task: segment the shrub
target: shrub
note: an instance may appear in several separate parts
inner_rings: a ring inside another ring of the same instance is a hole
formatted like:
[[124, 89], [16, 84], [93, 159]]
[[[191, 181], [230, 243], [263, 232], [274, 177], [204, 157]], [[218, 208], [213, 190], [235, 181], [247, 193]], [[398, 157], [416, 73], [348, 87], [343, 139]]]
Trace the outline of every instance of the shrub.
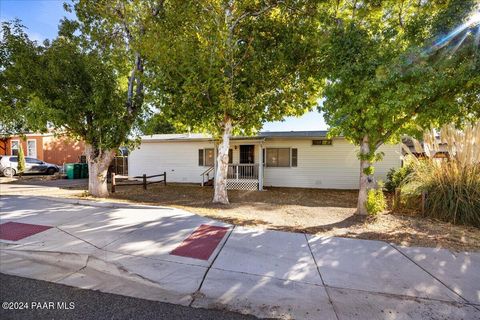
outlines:
[[422, 192], [426, 192], [425, 215], [456, 224], [464, 224], [480, 227], [480, 123], [475, 126], [468, 126], [462, 131], [456, 129], [452, 126], [443, 127], [440, 133], [442, 141], [445, 141], [444, 148], [448, 150], [449, 159], [436, 159], [432, 157], [440, 145], [431, 134], [424, 137], [427, 158], [416, 162], [413, 166], [413, 171], [402, 189], [402, 196], [418, 199]]
[[366, 208], [369, 215], [376, 215], [379, 213], [383, 212], [386, 208], [386, 202], [384, 194], [381, 187], [380, 187], [376, 189], [370, 189], [368, 192], [366, 204]]
[[387, 191], [392, 193], [404, 183], [409, 175], [413, 172], [413, 166], [411, 161], [407, 162], [405, 162], [404, 166], [401, 167], [396, 169], [397, 168], [391, 168], [387, 174], [387, 179], [385, 185], [385, 187]]
[[25, 158], [22, 146], [20, 144], [18, 152], [18, 163], [17, 167], [19, 176], [20, 176], [24, 173], [26, 165], [25, 160]]

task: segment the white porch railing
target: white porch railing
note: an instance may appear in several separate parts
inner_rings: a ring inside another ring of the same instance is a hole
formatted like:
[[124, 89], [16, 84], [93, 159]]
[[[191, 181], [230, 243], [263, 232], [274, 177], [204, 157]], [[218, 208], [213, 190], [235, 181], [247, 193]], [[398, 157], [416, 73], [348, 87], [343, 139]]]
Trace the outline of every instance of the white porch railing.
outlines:
[[257, 179], [257, 181], [259, 177], [258, 164], [229, 164], [228, 167], [227, 179], [243, 180], [248, 179], [248, 180]]
[[227, 179], [227, 189], [246, 190], [259, 190], [260, 180], [258, 180], [262, 178], [259, 174], [259, 164], [229, 164], [228, 168]]
[[[227, 189], [250, 190], [259, 190], [261, 179], [263, 178], [259, 170], [260, 169], [258, 164], [229, 164], [227, 174]], [[202, 186], [212, 179], [214, 174], [214, 167], [210, 167], [201, 174], [202, 178]]]

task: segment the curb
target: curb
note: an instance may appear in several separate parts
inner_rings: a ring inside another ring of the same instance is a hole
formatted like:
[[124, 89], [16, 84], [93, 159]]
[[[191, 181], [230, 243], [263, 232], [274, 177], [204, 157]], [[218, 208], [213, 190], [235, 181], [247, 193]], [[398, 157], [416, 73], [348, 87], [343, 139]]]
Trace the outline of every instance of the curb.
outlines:
[[93, 200], [89, 200], [66, 198], [60, 198], [45, 196], [33, 196], [39, 199], [62, 203], [78, 205], [95, 207], [106, 208], [116, 208], [139, 209], [141, 208], [146, 209], [151, 209], [172, 210], [176, 210], [178, 209], [164, 206], [155, 206], [138, 204], [134, 204], [115, 202], [98, 202]]
[[[97, 253], [73, 253], [53, 251], [21, 250], [17, 250], [13, 249], [1, 250], [8, 255], [18, 257], [24, 260], [52, 266], [57, 266], [69, 270], [68, 274], [64, 275], [58, 280], [47, 280], [36, 277], [32, 278], [57, 283], [85, 289], [82, 284], [70, 283], [65, 283], [65, 279], [76, 274], [91, 277], [97, 281], [95, 290], [115, 294], [152, 300], [178, 304], [188, 306], [193, 299], [192, 292], [184, 293], [164, 288], [161, 283], [155, 281], [130, 270], [121, 264], [100, 258]], [[119, 285], [128, 287], [131, 291], [128, 293], [117, 291]], [[26, 277], [32, 277], [15, 273], [14, 275]], [[154, 296], [148, 296], [144, 296], [146, 292]], [[4, 270], [5, 275], [10, 273]]]

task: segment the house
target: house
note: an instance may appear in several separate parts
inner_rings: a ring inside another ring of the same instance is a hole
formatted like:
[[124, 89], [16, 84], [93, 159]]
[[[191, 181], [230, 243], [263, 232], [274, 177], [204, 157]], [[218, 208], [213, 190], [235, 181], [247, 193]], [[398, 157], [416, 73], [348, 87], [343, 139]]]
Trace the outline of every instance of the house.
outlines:
[[36, 133], [32, 134], [27, 134], [23, 137], [18, 135], [14, 135], [2, 138], [0, 138], [0, 155], [17, 155], [20, 145], [22, 146], [25, 156], [36, 158], [43, 161], [59, 165], [72, 162], [79, 162], [80, 156], [84, 154], [85, 147], [83, 142], [73, 140], [64, 135], [54, 135], [53, 133], [39, 134]]
[[[230, 144], [227, 187], [231, 189], [262, 190], [264, 186], [339, 189], [359, 189], [359, 161], [357, 157], [358, 148], [342, 137], [327, 139], [327, 131], [297, 131], [295, 132], [264, 132], [252, 137], [232, 137]], [[140, 147], [130, 153], [128, 169], [130, 176], [151, 175], [166, 172], [168, 182], [207, 184], [214, 177], [217, 142], [208, 135], [198, 134], [160, 134], [162, 135], [142, 136]], [[384, 180], [389, 169], [401, 166], [401, 144], [381, 146], [380, 151], [384, 152], [383, 160], [375, 164], [375, 178]]]

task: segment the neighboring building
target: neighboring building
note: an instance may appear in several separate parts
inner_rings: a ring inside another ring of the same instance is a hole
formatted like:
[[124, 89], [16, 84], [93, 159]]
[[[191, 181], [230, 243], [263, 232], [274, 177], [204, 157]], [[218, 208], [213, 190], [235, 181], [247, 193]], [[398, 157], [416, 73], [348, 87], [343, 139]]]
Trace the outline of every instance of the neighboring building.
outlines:
[[[342, 137], [330, 139], [326, 137], [327, 131], [300, 131], [298, 132], [263, 132], [253, 137], [232, 137], [230, 145], [229, 156], [229, 167], [227, 184], [229, 189], [261, 189], [265, 186], [340, 189], [359, 189], [359, 161], [357, 157], [358, 148]], [[214, 175], [216, 151], [216, 141], [209, 136], [200, 134], [163, 134], [142, 137], [140, 148], [129, 154], [129, 175], [134, 176], [159, 174], [166, 172], [168, 182], [194, 183], [208, 183]], [[401, 144], [382, 146], [379, 151], [385, 152], [383, 160], [375, 164], [375, 177], [384, 181], [389, 168], [401, 166]]]
[[59, 165], [63, 165], [64, 163], [79, 162], [80, 156], [84, 154], [84, 143], [81, 141], [76, 141], [63, 135], [59, 135], [55, 136], [52, 132], [45, 134], [26, 134], [24, 139], [20, 136], [8, 136], [10, 137], [0, 139], [0, 155], [18, 155], [19, 146], [22, 145], [25, 155], [26, 156], [36, 158], [43, 161]]
[[[410, 152], [406, 152], [406, 150], [402, 150], [404, 155], [410, 154], [409, 153], [418, 158], [426, 158], [427, 156], [424, 149], [424, 141], [418, 141], [417, 146], [411, 138], [405, 138], [401, 140], [405, 147]], [[438, 159], [448, 159], [449, 157], [448, 147], [447, 144], [440, 141], [440, 137], [436, 137], [438, 145], [438, 150], [430, 150], [430, 157]]]

